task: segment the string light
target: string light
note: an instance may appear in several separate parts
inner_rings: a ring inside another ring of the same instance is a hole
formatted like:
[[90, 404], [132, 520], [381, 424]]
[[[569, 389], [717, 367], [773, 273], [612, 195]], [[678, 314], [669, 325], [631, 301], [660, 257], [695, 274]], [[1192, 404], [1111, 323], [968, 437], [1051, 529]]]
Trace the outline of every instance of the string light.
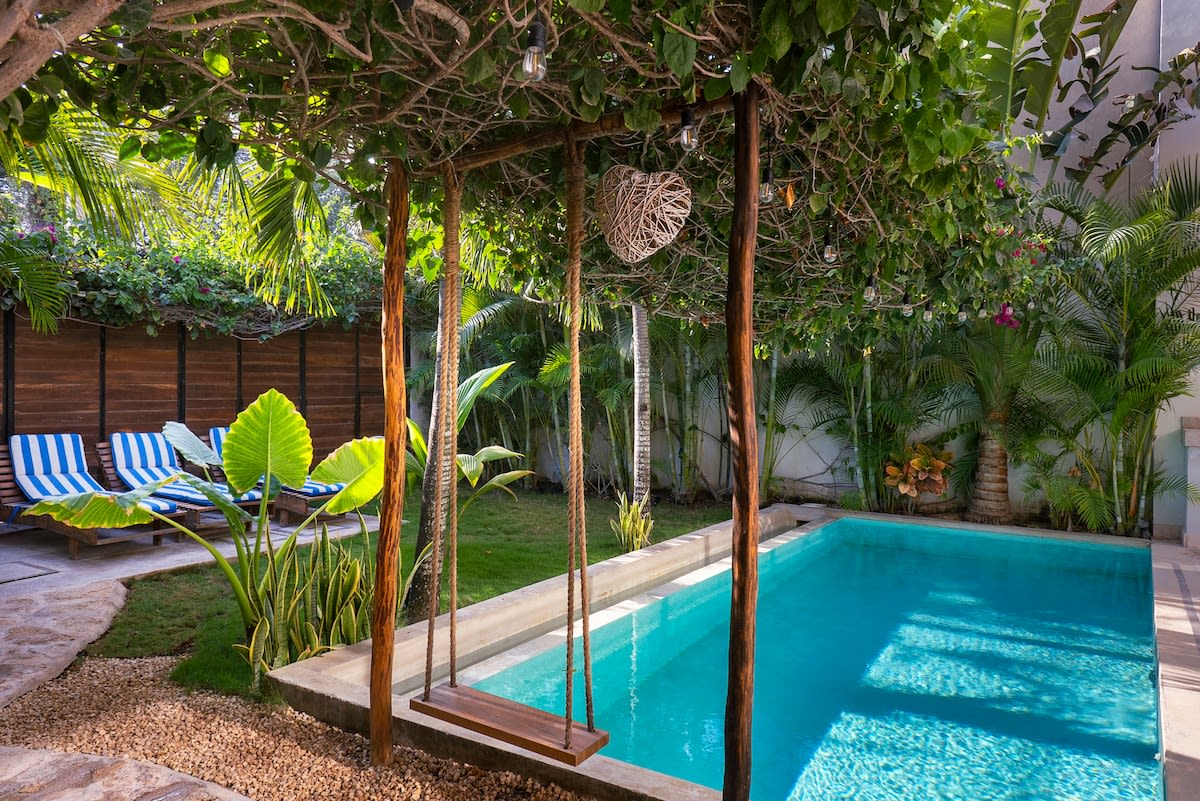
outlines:
[[965, 303], [960, 303], [957, 313], [957, 320], [961, 323], [965, 323], [968, 317], [967, 307], [966, 307]]
[[826, 228], [822, 257], [825, 262], [829, 264], [835, 263], [838, 259], [839, 254], [835, 245], [833, 235], [833, 228], [832, 223]]
[[985, 305], [981, 304], [977, 311], [977, 317], [981, 319], [988, 317], [988, 311]]
[[906, 289], [903, 297], [901, 311], [902, 315], [907, 318], [912, 317], [914, 310], [911, 298], [910, 292]]
[[774, 174], [771, 166], [768, 162], [763, 168], [762, 173], [762, 179], [759, 190], [759, 200], [761, 204], [769, 204], [773, 201], [775, 196], [774, 181]]
[[698, 132], [696, 126], [694, 108], [687, 106], [681, 110], [680, 121], [680, 132], [679, 141], [681, 148], [685, 151], [690, 152], [696, 149], [699, 144]]
[[930, 299], [930, 301], [926, 301], [922, 315], [923, 321], [927, 322], [931, 322], [933, 319], [933, 312]]
[[874, 274], [869, 276], [863, 295], [864, 301], [869, 304], [873, 304], [878, 298], [878, 292], [876, 284], [876, 279]]
[[1034, 298], [1030, 298], [1026, 305], [1028, 310], [1035, 310], [1037, 306], [1036, 300]]
[[768, 147], [765, 161], [762, 171], [762, 177], [759, 189], [759, 200], [762, 205], [770, 204], [775, 198], [774, 176], [772, 164], [775, 133], [774, 124], [767, 126], [766, 135]]
[[539, 14], [528, 27], [527, 46], [522, 64], [522, 75], [526, 80], [539, 81], [543, 79], [547, 69], [545, 48], [546, 44], [546, 29]]

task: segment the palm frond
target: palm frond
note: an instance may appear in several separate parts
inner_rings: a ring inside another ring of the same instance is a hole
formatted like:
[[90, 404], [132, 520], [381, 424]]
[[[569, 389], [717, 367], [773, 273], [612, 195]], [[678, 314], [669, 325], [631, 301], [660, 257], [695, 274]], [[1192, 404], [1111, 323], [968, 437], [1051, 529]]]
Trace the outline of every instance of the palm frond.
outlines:
[[64, 269], [43, 251], [35, 247], [12, 242], [0, 242], [0, 285], [12, 291], [14, 296], [27, 304], [34, 330], [43, 333], [54, 333], [57, 329], [57, 322], [64, 312], [68, 286]]

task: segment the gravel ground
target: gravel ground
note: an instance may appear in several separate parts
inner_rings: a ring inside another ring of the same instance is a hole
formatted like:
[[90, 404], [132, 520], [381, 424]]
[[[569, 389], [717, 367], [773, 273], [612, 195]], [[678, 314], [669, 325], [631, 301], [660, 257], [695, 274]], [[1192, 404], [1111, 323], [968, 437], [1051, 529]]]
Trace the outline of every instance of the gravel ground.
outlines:
[[224, 786], [260, 801], [306, 801], [310, 799], [420, 799], [424, 801], [471, 799], [486, 801], [586, 801], [575, 794], [509, 773], [494, 773], [446, 760], [436, 759], [417, 750], [397, 747], [394, 765], [384, 768], [370, 767], [366, 739], [329, 726], [284, 706], [259, 704], [205, 692], [188, 693], [166, 678], [178, 659], [163, 657], [131, 660], [90, 658], [0, 711], [0, 745], [126, 757], [151, 762]]

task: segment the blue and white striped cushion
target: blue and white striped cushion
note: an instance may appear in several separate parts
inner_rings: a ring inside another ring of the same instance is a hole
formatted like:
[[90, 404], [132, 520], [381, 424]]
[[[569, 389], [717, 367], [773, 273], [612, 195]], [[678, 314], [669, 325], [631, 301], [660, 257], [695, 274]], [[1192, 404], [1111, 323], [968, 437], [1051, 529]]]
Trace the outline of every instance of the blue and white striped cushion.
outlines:
[[[173, 449], [161, 433], [128, 433], [118, 432], [110, 436], [115, 470], [122, 481], [132, 488], [179, 475], [183, 472], [180, 468]], [[178, 481], [163, 486], [155, 491], [154, 495], [200, 506], [213, 506], [212, 502], [202, 493], [184, 482]], [[243, 501], [261, 500], [261, 492], [253, 490], [235, 499], [224, 484], [216, 484], [216, 488], [230, 500]]]
[[214, 427], [209, 429], [209, 436], [210, 446], [219, 458], [223, 458], [223, 447], [225, 439], [229, 432], [229, 427], [222, 426], [220, 427]]
[[290, 488], [294, 493], [309, 497], [317, 497], [331, 495], [341, 491], [347, 485], [344, 483], [323, 483], [310, 479], [306, 480], [303, 486], [299, 488]]
[[[30, 500], [36, 501], [89, 492], [109, 494], [87, 471], [82, 438], [79, 434], [28, 434], [11, 436], [9, 442], [15, 481]], [[139, 503], [145, 508], [164, 514], [170, 514], [176, 511], [175, 503], [166, 500], [146, 499]]]
[[82, 437], [78, 434], [27, 434], [10, 436], [9, 441], [15, 481], [28, 497], [34, 500], [88, 492], [103, 492], [104, 488], [88, 473], [84, 454]]
[[[175, 482], [166, 485], [155, 491], [155, 495], [199, 506], [210, 507], [214, 506], [211, 500], [197, 489], [183, 482]], [[240, 502], [261, 500], [262, 495], [261, 491], [253, 490], [235, 498], [229, 491], [227, 485], [215, 483], [215, 487], [227, 500]]]
[[171, 475], [177, 475], [182, 472], [172, 447], [161, 433], [152, 432], [144, 433], [116, 432], [109, 437], [115, 471], [122, 482], [131, 488], [136, 488]]

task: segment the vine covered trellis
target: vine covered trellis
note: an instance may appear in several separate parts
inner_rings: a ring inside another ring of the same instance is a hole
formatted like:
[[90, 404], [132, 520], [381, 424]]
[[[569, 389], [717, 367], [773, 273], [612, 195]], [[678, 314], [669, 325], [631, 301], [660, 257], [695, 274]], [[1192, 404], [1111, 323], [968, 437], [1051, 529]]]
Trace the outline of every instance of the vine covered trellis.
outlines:
[[[1040, 126], [1062, 64], [1096, 40], [1101, 48], [1078, 67], [1092, 109], [1104, 101], [1115, 39], [1132, 5], [1114, 4], [1077, 36], [1069, 0], [1050, 0], [1033, 55], [1024, 46], [1036, 26], [1024, 3], [944, 0], [767, 0], [753, 4], [612, 0], [441, 3], [436, 0], [134, 0], [91, 4], [113, 13], [92, 30], [80, 3], [24, 1], [0, 15], [0, 85], [12, 90], [0, 104], [0, 125], [24, 142], [38, 142], [63, 103], [86, 109], [128, 132], [122, 151], [152, 160], [183, 149], [214, 170], [228, 170], [248, 152], [279, 186], [336, 184], [354, 196], [360, 223], [386, 235], [383, 322], [388, 398], [388, 485], [379, 542], [380, 575], [394, 575], [403, 479], [402, 283], [410, 206], [437, 220], [444, 174], [463, 175], [462, 208], [506, 256], [511, 282], [550, 294], [560, 290], [567, 248], [561, 213], [567, 182], [562, 139], [603, 142], [584, 149], [584, 179], [590, 189], [613, 164], [680, 174], [692, 191], [688, 222], [674, 244], [633, 268], [616, 263], [591, 224], [582, 249], [583, 279], [592, 295], [635, 302], [652, 312], [729, 325], [731, 435], [736, 453], [734, 607], [726, 782], [727, 798], [748, 796], [757, 465], [749, 364], [754, 330], [804, 345], [835, 329], [908, 324], [893, 311], [914, 303], [942, 311], [1039, 292], [1050, 271], [1012, 254], [1027, 232], [1024, 176], [1008, 164], [1012, 127], [1024, 108]], [[1161, 74], [1156, 96], [1127, 103], [1117, 130], [1143, 125], [1124, 152], [1107, 136], [1069, 176], [1081, 180], [1097, 170], [1112, 176], [1175, 115], [1195, 54]], [[275, 192], [258, 210], [277, 236], [301, 236], [287, 225], [295, 192]], [[522, 55], [540, 25], [549, 57], [544, 80], [521, 76]], [[372, 668], [372, 697], [390, 697], [390, 648]], [[372, 636], [391, 642], [387, 605], [394, 587], [380, 593]], [[676, 132], [684, 116], [698, 126], [699, 148], [681, 148]], [[40, 52], [45, 66], [22, 87], [10, 77]], [[373, 734], [390, 736], [390, 714], [373, 717]], [[391, 759], [381, 738], [372, 737], [375, 759]], [[1044, 131], [1048, 146], [1071, 131]]]

